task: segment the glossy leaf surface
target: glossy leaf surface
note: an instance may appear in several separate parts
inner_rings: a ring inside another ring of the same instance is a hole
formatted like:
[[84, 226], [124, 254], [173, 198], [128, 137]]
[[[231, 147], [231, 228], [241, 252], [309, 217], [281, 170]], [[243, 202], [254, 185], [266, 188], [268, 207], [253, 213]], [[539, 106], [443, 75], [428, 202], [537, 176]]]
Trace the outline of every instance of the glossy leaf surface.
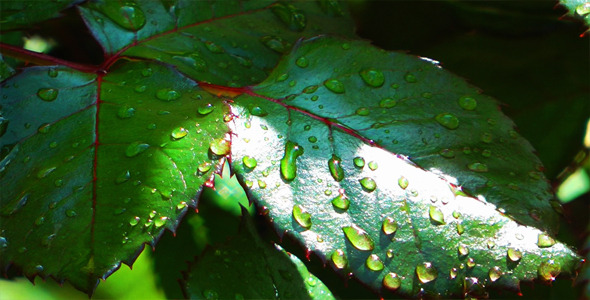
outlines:
[[[393, 290], [416, 296], [423, 288], [426, 293], [449, 295], [482, 291], [484, 287], [498, 285], [517, 289], [519, 280], [530, 280], [539, 276], [549, 280], [556, 274], [543, 269], [549, 259], [559, 265], [560, 271], [571, 272], [578, 263], [578, 256], [564, 245], [551, 240], [545, 231], [557, 217], [549, 203], [548, 185], [536, 168], [539, 164], [527, 143], [513, 131], [513, 124], [497, 110], [495, 102], [429, 61], [402, 54], [384, 52], [361, 42], [329, 38], [318, 38], [302, 42], [277, 67], [272, 75], [248, 94], [235, 98], [236, 114], [244, 116], [233, 124], [232, 157], [236, 171], [274, 223], [278, 231], [293, 235], [309, 249], [316, 252], [344, 274], [349, 272], [378, 291]], [[508, 252], [518, 251], [522, 257], [513, 261], [507, 258]], [[268, 145], [276, 151], [259, 151], [259, 144]], [[303, 67], [297, 63], [303, 56], [309, 63]], [[252, 159], [257, 162], [253, 169], [244, 163]]]

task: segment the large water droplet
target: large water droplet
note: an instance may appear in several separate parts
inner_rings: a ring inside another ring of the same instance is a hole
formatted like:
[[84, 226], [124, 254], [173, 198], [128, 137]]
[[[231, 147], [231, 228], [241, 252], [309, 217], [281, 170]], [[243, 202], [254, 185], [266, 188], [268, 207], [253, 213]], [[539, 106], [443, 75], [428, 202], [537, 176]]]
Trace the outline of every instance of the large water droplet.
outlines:
[[368, 85], [372, 87], [381, 87], [384, 83], [385, 80], [384, 75], [381, 71], [371, 68], [370, 69], [366, 69], [362, 71], [359, 73], [364, 82]]
[[375, 190], [377, 186], [376, 187], [376, 183], [372, 178], [368, 177], [365, 177], [359, 180], [359, 181], [364, 190], [371, 192]]
[[272, 12], [286, 25], [293, 31], [303, 31], [306, 25], [306, 18], [303, 11], [299, 10], [291, 4], [283, 3], [279, 2], [271, 6]]
[[538, 273], [539, 277], [547, 281], [553, 281], [559, 275], [561, 271], [561, 267], [560, 264], [552, 259], [550, 259], [540, 264], [538, 268]]
[[219, 156], [227, 155], [230, 152], [231, 144], [230, 142], [223, 138], [218, 138], [220, 139], [216, 139], [211, 143], [209, 148], [212, 153]]
[[162, 89], [161, 89], [156, 92], [156, 97], [161, 100], [166, 101], [170, 101], [178, 99], [181, 95], [178, 91], [168, 88], [164, 88]]
[[132, 157], [136, 156], [145, 151], [150, 147], [149, 144], [144, 143], [140, 142], [133, 142], [126, 148], [125, 155], [128, 157]]
[[438, 272], [434, 266], [430, 262], [426, 262], [422, 264], [421, 264], [416, 267], [416, 273], [419, 280], [423, 283], [427, 283], [432, 281], [436, 279], [438, 275]]
[[345, 92], [345, 89], [343, 83], [336, 79], [328, 79], [323, 82], [324, 86], [329, 90], [335, 93], [340, 94]]
[[455, 279], [457, 277], [458, 273], [458, 272], [457, 268], [452, 268], [449, 272], [449, 278], [451, 279]]
[[302, 206], [298, 205], [294, 205], [292, 213], [293, 217], [298, 224], [303, 227], [307, 229], [309, 229], [312, 225], [311, 214], [306, 211]]
[[257, 165], [257, 161], [255, 158], [248, 156], [244, 156], [242, 160], [243, 165], [247, 168], [250, 169], [254, 169]]
[[355, 225], [344, 227], [342, 229], [345, 235], [348, 240], [356, 249], [364, 251], [369, 251], [374, 249], [374, 243], [373, 241], [366, 231]]
[[469, 250], [467, 246], [463, 244], [460, 244], [458, 248], [458, 254], [460, 257], [464, 257], [468, 255], [469, 254]]
[[340, 181], [344, 179], [344, 173], [343, 169], [341, 165], [341, 158], [333, 154], [331, 159], [328, 162], [329, 169], [331, 174], [334, 179], [335, 180], [339, 182]]
[[350, 202], [347, 196], [342, 192], [338, 196], [334, 198], [331, 202], [335, 208], [342, 210], [346, 210], [349, 208]]
[[202, 163], [198, 165], [198, 171], [202, 174], [206, 173], [207, 172], [211, 169], [212, 166], [210, 162], [202, 162]]
[[510, 261], [514, 262], [518, 262], [522, 257], [522, 252], [518, 250], [513, 248], [509, 248], [507, 251], [507, 256]]
[[446, 128], [450, 129], [454, 129], [458, 128], [459, 124], [459, 120], [458, 119], [455, 115], [448, 113], [441, 113], [435, 117], [435, 120], [441, 125]]
[[337, 249], [332, 253], [331, 258], [332, 262], [336, 268], [341, 269], [345, 268], [347, 266], [348, 262], [348, 261], [345, 254], [343, 250], [339, 249]]
[[499, 267], [497, 265], [489, 270], [488, 275], [491, 281], [494, 282], [498, 280], [502, 275], [503, 274]]
[[383, 221], [382, 225], [382, 229], [385, 234], [389, 235], [394, 233], [397, 231], [398, 225], [396, 221], [391, 217], [386, 217]]
[[477, 107], [477, 103], [476, 99], [473, 98], [468, 96], [463, 96], [459, 98], [458, 101], [460, 107], [466, 110], [473, 110]]
[[122, 7], [119, 2], [115, 2], [105, 1], [99, 8], [104, 14], [118, 25], [127, 30], [131, 30], [136, 31], [140, 29], [145, 25], [146, 21], [145, 15], [141, 9], [142, 8], [137, 7], [135, 3], [131, 2], [127, 2]]
[[135, 226], [139, 223], [140, 219], [140, 217], [137, 217], [137, 216], [133, 218], [129, 221], [129, 223], [131, 226]]
[[384, 276], [382, 283], [384, 287], [390, 290], [394, 291], [400, 288], [401, 284], [401, 278], [395, 273], [389, 273]]
[[298, 67], [305, 68], [309, 65], [309, 62], [305, 56], [302, 56], [298, 58], [295, 63]]
[[542, 233], [538, 235], [538, 239], [537, 243], [538, 247], [543, 248], [545, 248], [553, 246], [555, 244], [555, 240], [548, 235], [544, 233]]
[[374, 271], [380, 271], [384, 269], [384, 264], [376, 254], [372, 254], [366, 259], [365, 263], [368, 269]]
[[468, 169], [475, 172], [481, 172], [479, 173], [487, 172], [488, 170], [488, 168], [486, 164], [478, 162], [474, 162], [467, 165]]
[[201, 115], [206, 115], [212, 112], [214, 109], [215, 108], [213, 104], [209, 103], [204, 103], [206, 104], [199, 105], [197, 109], [197, 112]]
[[287, 181], [291, 181], [295, 179], [297, 171], [296, 161], [298, 157], [304, 153], [304, 148], [295, 143], [291, 141], [287, 141], [285, 148], [285, 153], [280, 163], [280, 169], [282, 177]]
[[360, 157], [355, 157], [353, 160], [353, 162], [355, 166], [355, 167], [359, 168], [363, 168], [365, 164], [365, 162], [364, 158]]
[[431, 221], [436, 225], [440, 225], [445, 224], [444, 218], [444, 214], [442, 212], [438, 207], [434, 206], [430, 206], [429, 211], [429, 216]]
[[58, 94], [59, 91], [57, 89], [49, 88], [42, 88], [37, 91], [37, 95], [41, 100], [50, 102], [55, 100], [57, 98]]
[[182, 127], [177, 127], [179, 128], [175, 128], [171, 133], [171, 136], [172, 140], [178, 140], [183, 138], [187, 136], [189, 132], [188, 130]]
[[117, 116], [122, 119], [127, 119], [133, 117], [135, 113], [135, 108], [125, 105], [121, 107], [120, 107], [117, 113]]
[[378, 163], [374, 161], [370, 161], [368, 164], [369, 169], [373, 171], [377, 170], [378, 166]]

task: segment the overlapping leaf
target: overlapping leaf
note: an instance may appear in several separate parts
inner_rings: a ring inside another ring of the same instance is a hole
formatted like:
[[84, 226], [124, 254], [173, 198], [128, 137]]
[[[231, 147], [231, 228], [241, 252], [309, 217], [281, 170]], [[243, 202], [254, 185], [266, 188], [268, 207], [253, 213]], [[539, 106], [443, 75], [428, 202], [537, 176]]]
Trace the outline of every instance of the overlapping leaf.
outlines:
[[[423, 292], [447, 295], [482, 292], [484, 286], [500, 285], [517, 288], [519, 280], [529, 280], [539, 276], [549, 281], [561, 271], [571, 272], [577, 264], [576, 254], [562, 244], [555, 242], [545, 230], [550, 229], [557, 217], [549, 202], [548, 184], [537, 169], [539, 161], [533, 156], [531, 146], [514, 132], [512, 123], [497, 110], [495, 102], [461, 80], [445, 72], [430, 61], [396, 53], [387, 53], [362, 42], [330, 38], [318, 38], [303, 42], [279, 64], [270, 77], [245, 95], [235, 99], [235, 113], [242, 116], [232, 127], [232, 154], [235, 168], [252, 195], [266, 211], [278, 230], [293, 235], [309, 249], [317, 252], [345, 274], [350, 272], [377, 291], [397, 290], [412, 296]], [[266, 145], [274, 151], [260, 151], [260, 144]], [[474, 196], [469, 198], [458, 185]], [[406, 156], [422, 167], [416, 167]]]

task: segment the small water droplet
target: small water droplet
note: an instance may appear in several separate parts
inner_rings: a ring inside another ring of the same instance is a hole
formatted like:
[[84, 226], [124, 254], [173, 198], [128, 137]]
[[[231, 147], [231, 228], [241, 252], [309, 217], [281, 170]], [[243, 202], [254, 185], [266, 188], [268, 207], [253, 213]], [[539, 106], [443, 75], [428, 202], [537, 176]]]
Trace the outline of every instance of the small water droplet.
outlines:
[[292, 213], [293, 217], [298, 224], [304, 228], [309, 229], [312, 225], [311, 214], [304, 209], [301, 205], [295, 205], [294, 204]]
[[206, 115], [210, 113], [214, 110], [215, 106], [213, 104], [209, 103], [205, 103], [198, 106], [197, 109], [198, 114], [202, 115]]
[[[303, 89], [303, 93], [310, 94], [314, 93], [319, 87], [316, 85], [310, 85], [312, 86], [308, 86]], [[314, 101], [313, 98], [312, 101]], [[315, 95], [314, 97], [316, 97]], [[317, 101], [317, 98], [316, 99]]]
[[141, 86], [136, 86], [134, 90], [134, 91], [138, 93], [142, 93], [146, 91], [147, 90], [147, 86], [143, 85], [139, 85]]
[[373, 68], [369, 68], [364, 70], [359, 73], [364, 82], [368, 85], [372, 87], [381, 87], [384, 83], [385, 79], [384, 74], [380, 71]]
[[280, 163], [280, 169], [283, 179], [289, 182], [294, 180], [297, 174], [297, 170], [296, 159], [304, 153], [304, 148], [300, 146], [296, 143], [291, 141], [287, 141], [285, 148], [285, 153]]
[[434, 206], [430, 206], [429, 211], [430, 220], [436, 225], [441, 225], [445, 224], [444, 218], [444, 214], [442, 212], [438, 207]]
[[391, 108], [397, 105], [397, 101], [391, 98], [384, 98], [379, 102], [379, 106], [383, 108]]
[[305, 68], [309, 65], [309, 62], [305, 56], [301, 56], [295, 62], [298, 67]]
[[390, 290], [394, 291], [400, 288], [401, 284], [401, 278], [395, 273], [389, 273], [384, 276], [382, 283], [384, 287]]
[[371, 192], [375, 190], [377, 186], [376, 187], [376, 183], [372, 178], [368, 177], [365, 177], [361, 179], [360, 178], [359, 182], [365, 191]]
[[327, 79], [329, 80], [325, 80], [323, 83], [326, 88], [334, 93], [340, 94], [345, 92], [345, 89], [343, 83], [336, 79]]
[[44, 267], [41, 265], [36, 265], [35, 267], [35, 271], [38, 272], [42, 272], [44, 271]]
[[177, 91], [169, 88], [165, 88], [158, 90], [156, 93], [156, 97], [161, 100], [166, 101], [172, 101], [177, 99], [180, 98], [181, 94]]
[[463, 225], [459, 223], [457, 223], [456, 226], [456, 230], [459, 235], [462, 235], [464, 233], [465, 229]]
[[481, 172], [479, 173], [487, 172], [488, 170], [488, 168], [486, 164], [478, 162], [474, 162], [467, 165], [468, 169], [475, 172]]
[[58, 76], [58, 71], [56, 69], [52, 68], [51, 67], [48, 71], [48, 76], [54, 78]]
[[380, 271], [384, 269], [384, 264], [376, 254], [372, 254], [366, 259], [365, 264], [369, 270], [376, 271]]
[[281, 38], [280, 37], [272, 36], [264, 36], [260, 38], [260, 40], [266, 47], [274, 51], [279, 53], [283, 53], [287, 51], [286, 50], [290, 48], [290, 45]]
[[460, 244], [458, 248], [458, 254], [460, 257], [464, 257], [468, 255], [469, 254], [469, 250], [467, 246], [463, 244]]
[[77, 214], [74, 210], [70, 209], [69, 209], [67, 210], [66, 211], [66, 216], [70, 217], [74, 217], [78, 215]]
[[127, 119], [133, 117], [135, 113], [135, 108], [125, 105], [125, 106], [120, 107], [117, 113], [117, 116], [122, 119]]
[[522, 252], [518, 250], [513, 248], [509, 248], [507, 251], [507, 256], [510, 261], [514, 262], [518, 262], [522, 257]]
[[491, 249], [495, 248], [496, 245], [494, 241], [490, 240], [489, 240], [487, 241], [486, 242], [487, 248], [491, 250]]
[[251, 170], [252, 169], [254, 169], [257, 165], [257, 161], [255, 158], [248, 156], [244, 156], [242, 160], [243, 165], [247, 168]]
[[369, 169], [373, 171], [377, 170], [378, 166], [377, 162], [373, 161], [369, 162], [368, 165]]
[[539, 277], [547, 281], [553, 281], [559, 275], [561, 271], [561, 267], [560, 264], [552, 259], [550, 259], [546, 261], [541, 263], [538, 268], [538, 273]]
[[341, 165], [341, 158], [333, 154], [331, 159], [328, 162], [329, 169], [331, 174], [334, 179], [335, 180], [339, 182], [340, 181], [344, 179], [344, 173], [343, 169]]
[[345, 268], [347, 266], [348, 262], [348, 261], [345, 254], [343, 250], [339, 249], [337, 249], [332, 253], [331, 258], [332, 262], [336, 268], [341, 269]]
[[127, 170], [126, 170], [115, 178], [115, 183], [117, 184], [121, 184], [128, 181], [130, 178], [130, 172]]
[[408, 73], [405, 74], [404, 79], [405, 81], [409, 83], [413, 83], [417, 82], [417, 78], [412, 74], [408, 72]]
[[459, 120], [458, 119], [455, 115], [448, 113], [441, 113], [436, 116], [435, 119], [439, 124], [448, 129], [454, 129], [458, 128], [459, 124]]
[[271, 6], [271, 11], [286, 25], [293, 31], [303, 31], [306, 25], [306, 18], [303, 11], [299, 10], [294, 6], [290, 4], [284, 3], [279, 2]]
[[463, 96], [459, 98], [458, 101], [460, 107], [466, 110], [472, 111], [473, 110], [477, 107], [477, 103], [476, 99], [473, 98], [468, 96]]
[[357, 115], [362, 116], [368, 116], [370, 114], [370, 110], [368, 108], [362, 107], [360, 108], [358, 108], [355, 112]]
[[493, 136], [489, 133], [485, 132], [481, 134], [480, 139], [482, 142], [487, 143], [491, 143], [493, 140]]
[[46, 177], [54, 171], [56, 170], [56, 167], [48, 167], [50, 168], [41, 169], [37, 174], [37, 178], [41, 179]]
[[438, 275], [438, 272], [434, 266], [430, 262], [426, 262], [422, 264], [421, 264], [416, 267], [416, 273], [419, 280], [423, 283], [427, 283], [432, 281], [436, 279]]
[[354, 165], [358, 168], [363, 168], [365, 164], [365, 162], [364, 158], [360, 157], [355, 157], [353, 160]]
[[46, 219], [42, 216], [38, 217], [35, 221], [35, 225], [39, 226], [43, 224], [44, 224], [45, 220]]
[[215, 300], [219, 299], [219, 296], [217, 292], [211, 289], [206, 289], [202, 292], [204, 299], [209, 300]]
[[489, 270], [488, 275], [492, 283], [498, 280], [503, 274], [499, 267], [497, 265]]
[[405, 190], [408, 186], [409, 185], [409, 181], [403, 176], [401, 176], [398, 180], [398, 184], [400, 187], [401, 188]]
[[125, 155], [128, 157], [134, 157], [140, 154], [145, 151], [150, 147], [149, 144], [144, 143], [140, 142], [133, 142], [126, 148]]
[[37, 91], [37, 95], [41, 100], [49, 102], [54, 101], [58, 96], [59, 91], [58, 89], [48, 88], [42, 88]]
[[538, 247], [543, 248], [551, 247], [552, 246], [556, 243], [554, 239], [548, 235], [544, 233], [540, 233], [538, 236], [538, 240], [537, 243]]
[[348, 240], [356, 249], [364, 251], [369, 251], [374, 249], [374, 243], [373, 241], [366, 231], [355, 225], [344, 227], [342, 229], [345, 235]]
[[473, 268], [476, 264], [473, 258], [469, 257], [471, 258], [468, 258], [467, 263], [466, 263], [468, 268]]
[[177, 127], [179, 128], [175, 128], [171, 133], [171, 136], [172, 140], [179, 140], [187, 136], [189, 132], [188, 130], [182, 127]]
[[225, 139], [223, 138], [218, 138], [220, 139], [216, 139], [211, 143], [209, 148], [212, 153], [218, 156], [220, 156], [227, 155], [230, 151], [231, 147], [231, 143]]
[[454, 150], [450, 149], [443, 149], [439, 151], [439, 153], [442, 157], [447, 158], [453, 158], [455, 157], [455, 153]]
[[449, 273], [449, 278], [451, 279], [455, 279], [457, 277], [458, 273], [458, 272], [457, 268], [452, 268]]
[[202, 175], [210, 170], [212, 166], [211, 163], [207, 162], [204, 162], [200, 164], [199, 163], [198, 170]]
[[309, 138], [308, 136], [308, 141], [311, 143], [316, 143], [318, 139], [316, 139], [318, 138], [314, 136], [310, 136]]
[[386, 217], [383, 221], [382, 225], [382, 229], [385, 234], [388, 235], [395, 233], [397, 231], [398, 225], [396, 221], [391, 217]]

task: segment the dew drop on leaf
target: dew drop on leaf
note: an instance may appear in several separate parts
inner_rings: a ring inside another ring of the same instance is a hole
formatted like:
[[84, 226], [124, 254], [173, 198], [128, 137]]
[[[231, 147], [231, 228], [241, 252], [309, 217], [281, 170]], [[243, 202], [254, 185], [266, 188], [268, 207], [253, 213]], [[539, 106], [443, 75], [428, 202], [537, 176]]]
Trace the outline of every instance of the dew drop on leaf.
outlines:
[[298, 205], [294, 205], [292, 213], [293, 217], [298, 224], [302, 227], [308, 229], [312, 226], [312, 222], [310, 213], [307, 212], [302, 206]]
[[458, 128], [459, 124], [459, 120], [458, 119], [455, 115], [448, 113], [441, 113], [436, 116], [435, 119], [439, 124], [448, 129], [454, 129]]
[[335, 180], [339, 182], [340, 181], [344, 179], [344, 173], [343, 169], [341, 165], [341, 158], [333, 154], [331, 159], [328, 162], [329, 169], [331, 174], [334, 179]]
[[395, 233], [397, 231], [398, 225], [396, 221], [391, 217], [386, 217], [383, 221], [382, 225], [382, 229], [385, 234], [388, 235]]
[[372, 87], [381, 87], [384, 83], [385, 79], [384, 75], [381, 71], [371, 68], [363, 70], [359, 73], [364, 82], [368, 85]]
[[280, 53], [284, 53], [289, 47], [289, 45], [284, 41], [280, 38], [275, 36], [264, 36], [260, 38], [260, 41], [268, 48], [276, 52]]
[[398, 180], [398, 184], [400, 187], [401, 188], [405, 190], [408, 186], [409, 185], [409, 181], [403, 176], [401, 176]]
[[346, 210], [349, 208], [350, 202], [348, 198], [344, 193], [340, 193], [339, 195], [334, 198], [331, 202], [334, 207], [341, 210]]
[[438, 207], [434, 206], [430, 206], [429, 211], [429, 216], [431, 221], [436, 225], [440, 225], [445, 224], [444, 217], [443, 213], [442, 212]]
[[468, 169], [472, 171], [481, 173], [489, 171], [488, 170], [488, 168], [486, 164], [478, 162], [474, 162], [467, 165]]
[[552, 259], [550, 259], [546, 261], [541, 263], [538, 268], [538, 276], [542, 279], [546, 280], [547, 281], [553, 281], [559, 275], [561, 271], [561, 267], [560, 264]]
[[347, 239], [356, 249], [364, 251], [369, 251], [374, 249], [374, 243], [373, 241], [366, 231], [355, 225], [344, 227], [342, 229]]
[[460, 244], [458, 248], [458, 253], [460, 257], [463, 257], [468, 255], [469, 254], [469, 250], [467, 246], [463, 244]]
[[382, 108], [391, 108], [397, 105], [397, 101], [391, 98], [384, 98], [379, 102], [379, 106]]
[[336, 79], [328, 79], [323, 82], [324, 86], [329, 90], [334, 93], [340, 94], [345, 92], [345, 89], [343, 83]]
[[212, 167], [211, 163], [207, 162], [204, 162], [200, 164], [199, 163], [198, 170], [201, 174], [208, 172], [211, 168]]
[[66, 216], [70, 217], [74, 217], [78, 215], [77, 214], [74, 210], [70, 209], [69, 209], [67, 210], [66, 211]]
[[455, 153], [454, 150], [450, 149], [443, 149], [439, 151], [439, 153], [442, 157], [447, 158], [453, 158], [455, 157]]
[[459, 223], [457, 223], [456, 226], [456, 230], [459, 235], [462, 235], [464, 233], [465, 229], [463, 225]]
[[467, 263], [466, 263], [469, 268], [473, 268], [476, 264], [474, 259], [470, 257], [469, 259], [468, 257]]
[[464, 109], [469, 111], [473, 110], [477, 107], [477, 103], [476, 99], [473, 98], [468, 96], [463, 96], [458, 99], [459, 106]]
[[309, 62], [305, 56], [302, 56], [298, 58], [295, 63], [298, 67], [305, 68], [309, 65]]
[[117, 184], [121, 184], [128, 181], [130, 178], [130, 172], [127, 170], [126, 170], [115, 178], [115, 183]]
[[206, 103], [198, 106], [197, 111], [200, 115], [206, 115], [210, 113], [214, 110], [215, 106], [210, 103]]
[[268, 113], [268, 112], [262, 108], [257, 106], [250, 109], [251, 114], [255, 116], [263, 117], [269, 114]]
[[365, 107], [360, 107], [362, 108], [358, 108], [355, 112], [357, 115], [362, 116], [368, 116], [370, 114], [370, 110], [369, 109]]
[[429, 262], [424, 262], [426, 263], [421, 264], [416, 267], [416, 274], [421, 283], [427, 283], [432, 281], [436, 279], [438, 275], [438, 272], [434, 266]]
[[509, 248], [507, 251], [507, 256], [510, 261], [514, 262], [518, 262], [522, 257], [522, 252], [518, 250], [513, 248]]
[[143, 11], [132, 2], [127, 2], [126, 5], [120, 6], [120, 3], [111, 3], [107, 1], [99, 6], [99, 8], [104, 14], [118, 25], [127, 30], [131, 30], [136, 31], [142, 28], [146, 24], [146, 19]]
[[168, 88], [164, 88], [162, 89], [161, 89], [156, 92], [156, 97], [161, 100], [166, 101], [170, 101], [178, 99], [181, 95], [178, 91]]
[[259, 188], [264, 189], [268, 186], [267, 185], [265, 181], [259, 179], [257, 182], [259, 187]]
[[227, 155], [230, 151], [230, 142], [223, 138], [218, 138], [220, 139], [216, 139], [211, 143], [209, 148], [212, 153], [219, 156]]
[[205, 45], [208, 50], [213, 53], [220, 54], [225, 52], [223, 48], [223, 47], [220, 46], [211, 41], [205, 41]]
[[389, 273], [384, 276], [382, 283], [384, 287], [390, 290], [394, 291], [400, 288], [401, 284], [401, 278], [395, 273]]
[[555, 244], [555, 240], [548, 235], [544, 233], [540, 233], [538, 236], [538, 239], [537, 243], [538, 247], [543, 248], [545, 248], [553, 246]]
[[125, 155], [128, 157], [134, 157], [138, 155], [146, 150], [150, 147], [149, 144], [144, 143], [140, 142], [133, 142], [126, 148]]
[[179, 128], [175, 128], [171, 133], [171, 136], [172, 140], [179, 140], [187, 136], [189, 132], [188, 131], [188, 130], [182, 127], [177, 127]]
[[37, 95], [41, 100], [49, 102], [53, 101], [57, 98], [58, 94], [59, 91], [57, 89], [49, 88], [42, 88], [37, 91]]
[[417, 78], [415, 77], [416, 76], [410, 73], [406, 73], [404, 77], [404, 80], [409, 83], [413, 83], [417, 82]]
[[368, 165], [369, 169], [373, 171], [377, 170], [378, 166], [377, 162], [373, 161], [369, 162]]
[[316, 139], [318, 138], [314, 136], [310, 136], [309, 138], [308, 136], [308, 141], [311, 143], [316, 143], [318, 139]]
[[248, 156], [244, 156], [242, 160], [243, 165], [247, 168], [250, 169], [254, 169], [257, 165], [257, 161], [255, 158]]
[[48, 168], [42, 169], [41, 170], [37, 172], [37, 178], [41, 179], [46, 177], [54, 171], [56, 170], [56, 167], [52, 167]]
[[282, 177], [287, 181], [291, 181], [295, 179], [297, 172], [296, 159], [304, 153], [304, 148], [300, 146], [296, 143], [291, 141], [287, 141], [285, 148], [285, 152], [283, 157], [280, 162], [280, 169]]
[[365, 264], [369, 270], [376, 271], [380, 271], [384, 269], [384, 264], [376, 254], [372, 254], [366, 259]]
[[271, 11], [286, 25], [293, 31], [303, 31], [306, 25], [306, 18], [303, 11], [299, 10], [294, 6], [290, 4], [284, 3], [279, 2], [271, 6]]
[[449, 278], [451, 279], [455, 279], [457, 277], [458, 273], [458, 272], [457, 268], [452, 268], [449, 273]]
[[365, 177], [361, 179], [360, 178], [359, 182], [365, 191], [371, 192], [375, 190], [377, 186], [376, 187], [376, 183], [372, 178], [368, 177]]
[[331, 260], [335, 267], [339, 269], [342, 269], [346, 267], [348, 263], [348, 261], [345, 254], [343, 250], [339, 249], [338, 249], [334, 251], [331, 256]]
[[127, 119], [133, 117], [135, 113], [135, 108], [125, 105], [125, 106], [120, 107], [117, 113], [117, 116], [122, 119]]
[[353, 162], [355, 166], [355, 167], [359, 168], [363, 168], [365, 164], [365, 162], [364, 158], [360, 157], [355, 157], [353, 160]]
[[496, 281], [501, 277], [503, 273], [497, 265], [489, 270], [488, 275], [489, 277], [491, 282], [495, 282]]

